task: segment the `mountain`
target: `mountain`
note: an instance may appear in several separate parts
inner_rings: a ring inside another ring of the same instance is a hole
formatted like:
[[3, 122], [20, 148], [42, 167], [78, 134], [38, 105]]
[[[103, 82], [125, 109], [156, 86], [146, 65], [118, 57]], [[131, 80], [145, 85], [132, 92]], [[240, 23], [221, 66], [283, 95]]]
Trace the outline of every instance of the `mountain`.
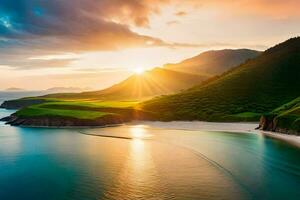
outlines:
[[10, 88], [5, 89], [5, 91], [10, 92], [11, 91], [12, 92], [25, 91], [25, 90], [21, 88], [12, 87]]
[[152, 70], [145, 72], [142, 74], [136, 74], [131, 76], [125, 80], [104, 90], [88, 92], [77, 93], [63, 94], [57, 94], [47, 95], [43, 97], [50, 98], [77, 99], [105, 100], [138, 100], [152, 97], [164, 94], [171, 94], [177, 92], [181, 90], [186, 89], [200, 83], [208, 78], [207, 76], [196, 75], [192, 74], [184, 73], [166, 69], [160, 68], [156, 68]]
[[85, 88], [71, 87], [53, 87], [51, 88], [47, 88], [49, 89], [45, 90], [45, 93], [49, 94], [56, 93], [70, 93], [81, 92], [90, 90], [89, 88]]
[[[213, 76], [219, 75], [231, 68], [240, 64], [259, 55], [262, 52], [246, 49], [239, 49], [235, 50], [227, 49], [225, 50], [207, 51], [197, 56], [185, 60], [177, 64], [167, 64], [162, 68], [156, 68], [143, 74], [142, 76], [136, 74], [123, 81], [122, 82], [111, 87], [100, 91], [84, 92], [77, 94], [59, 94], [49, 95], [46, 97], [57, 98], [85, 99], [87, 98], [109, 100], [132, 99], [143, 99], [156, 96], [178, 92], [183, 89], [186, 89]], [[69, 93], [82, 92], [77, 90], [77, 88], [53, 88], [47, 92], [50, 93]], [[196, 74], [198, 75], [191, 75]]]
[[210, 81], [174, 95], [170, 95], [150, 100], [140, 104], [139, 107], [144, 110], [159, 113], [161, 120], [194, 120], [217, 121], [227, 121], [258, 120], [261, 114], [269, 112], [282, 105], [287, 103], [300, 96], [300, 38], [296, 37], [288, 40], [271, 48], [264, 52], [256, 58], [248, 61], [241, 65], [227, 72], [215, 80]]
[[[9, 90], [11, 91], [3, 90], [5, 91], [0, 91], [0, 102], [7, 101], [9, 100], [21, 98], [30, 96], [34, 96], [45, 95], [46, 93], [41, 92], [43, 91], [28, 91], [24, 90], [16, 91]], [[0, 107], [1, 109], [1, 105]]]
[[[61, 92], [80, 92], [86, 89], [67, 87], [56, 87], [54, 88], [50, 88], [46, 90], [37, 90], [35, 91], [25, 90], [18, 88], [9, 88], [0, 92], [0, 102], [9, 102], [9, 100], [13, 101], [13, 99], [17, 99], [32, 96], [39, 96], [44, 95]], [[13, 102], [18, 102], [20, 105], [16, 107], [14, 105], [12, 106], [13, 107], [9, 106], [6, 108], [13, 109], [17, 109], [24, 106], [25, 105], [27, 105], [27, 103], [21, 102], [24, 100], [18, 100]], [[0, 107], [1, 109], [1, 105]]]
[[164, 68], [173, 70], [178, 71], [190, 73], [204, 74], [210, 76], [214, 76], [219, 75], [228, 70], [243, 63], [248, 59], [252, 59], [258, 56], [261, 52], [253, 50], [245, 49], [238, 49], [234, 50], [230, 49], [224, 49], [226, 50], [221, 50], [209, 51], [205, 52], [176, 64], [168, 64], [164, 65]]
[[[204, 81], [214, 76], [219, 75], [225, 71], [247, 60], [255, 57], [260, 54], [260, 52], [246, 49], [240, 49], [236, 50], [221, 50], [205, 52], [195, 57], [185, 60], [178, 64], [168, 64], [163, 67], [165, 68], [156, 68], [153, 70], [145, 72], [143, 75], [133, 75], [120, 83], [104, 90], [88, 92], [81, 92], [89, 89], [57, 87], [46, 90], [34, 95], [28, 95], [31, 96], [36, 96], [47, 95], [41, 98], [77, 99], [112, 100], [140, 100], [156, 96], [170, 94], [178, 92], [181, 90], [189, 88]], [[13, 101], [7, 101], [1, 106], [3, 107], [16, 108], [17, 109], [26, 105], [30, 105], [32, 100], [24, 99], [20, 99]], [[196, 73], [193, 75], [190, 73]], [[37, 102], [34, 99], [33, 102]], [[5, 98], [1, 101], [6, 100]]]

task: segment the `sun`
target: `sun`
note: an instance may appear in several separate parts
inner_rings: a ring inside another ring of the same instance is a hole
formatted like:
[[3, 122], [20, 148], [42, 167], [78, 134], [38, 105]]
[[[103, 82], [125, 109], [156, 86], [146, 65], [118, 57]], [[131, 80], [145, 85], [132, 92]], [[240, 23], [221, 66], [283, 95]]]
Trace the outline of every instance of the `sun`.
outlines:
[[133, 71], [135, 74], [140, 75], [144, 73], [145, 69], [141, 67], [136, 67], [138, 68], [134, 68]]

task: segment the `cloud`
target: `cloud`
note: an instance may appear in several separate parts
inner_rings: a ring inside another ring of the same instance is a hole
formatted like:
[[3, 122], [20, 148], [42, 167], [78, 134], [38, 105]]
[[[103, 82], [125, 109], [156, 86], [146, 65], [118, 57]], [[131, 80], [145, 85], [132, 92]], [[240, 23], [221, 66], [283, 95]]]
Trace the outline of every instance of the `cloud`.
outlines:
[[10, 66], [15, 68], [16, 69], [24, 68], [28, 69], [32, 69], [49, 68], [61, 68], [69, 66], [75, 59], [61, 59], [43, 60], [39, 60], [35, 59], [37, 60], [29, 60], [26, 62], [23, 61], [25, 60], [19, 60], [22, 62], [16, 62], [14, 65], [11, 61], [10, 64]]
[[[223, 14], [246, 15], [269, 17], [274, 19], [291, 18], [296, 17], [300, 17], [299, 7], [300, 7], [300, 0], [184, 0], [186, 1], [178, 0], [169, 0], [168, 2], [169, 4], [173, 3], [175, 5], [180, 8], [184, 7], [185, 8], [193, 8], [200, 12], [202, 8], [204, 10], [210, 8], [218, 10]], [[174, 14], [176, 15], [179, 14], [179, 16], [189, 14], [189, 12], [182, 12], [180, 11]]]
[[49, 59], [37, 58], [32, 59], [25, 54], [26, 55], [18, 54], [13, 54], [7, 53], [9, 54], [0, 54], [1, 61], [1, 65], [14, 70], [25, 69], [34, 69], [55, 68], [62, 68], [67, 67], [73, 62], [77, 60], [76, 58], [53, 58]]
[[146, 27], [149, 25], [149, 15], [159, 13], [160, 6], [169, 2], [165, 0], [101, 0], [55, 0], [47, 1], [25, 0], [0, 0], [0, 64], [5, 65], [29, 68], [46, 67], [58, 67], [67, 66], [71, 60], [59, 59], [48, 61], [37, 60], [28, 62], [29, 57], [38, 55], [57, 54], [62, 54], [66, 52], [77, 52], [100, 51], [115, 50], [138, 47], [161, 46], [167, 46], [171, 44], [154, 37], [138, 34], [130, 29], [131, 26]]
[[48, 49], [58, 51], [83, 51], [106, 50], [111, 50], [127, 48], [139, 46], [146, 46], [150, 42], [154, 45], [160, 45], [165, 43], [159, 39], [138, 34], [130, 30], [129, 25], [142, 26], [147, 26], [149, 22], [148, 16], [154, 12], [158, 12], [158, 8], [150, 5], [147, 0], [143, 1], [123, 0], [71, 0], [73, 1], [65, 0], [37, 1], [33, 0], [1, 0], [0, 5], [0, 37], [5, 40], [10, 47], [26, 48], [32, 46], [39, 49]]
[[83, 72], [88, 72], [91, 73], [89, 72], [97, 73], [95, 72], [99, 73], [114, 72], [128, 72], [129, 70], [124, 68], [120, 68], [106, 67], [102, 67], [100, 68], [86, 68], [74, 69], [74, 71]]
[[[22, 86], [28, 88], [43, 88], [58, 87], [62, 86], [67, 87], [87, 87], [92, 88], [96, 90], [106, 88], [124, 79], [129, 76], [133, 72], [125, 71], [109, 71], [103, 72], [82, 72], [63, 74], [54, 74], [40, 75], [36, 75], [21, 77], [20, 80], [14, 80], [18, 83], [12, 84], [17, 87]], [[22, 85], [19, 84], [21, 81]], [[3, 80], [0, 80], [0, 84], [1, 82]]]
[[218, 9], [222, 12], [228, 14], [228, 12], [232, 14], [241, 15], [249, 15], [258, 16], [256, 15], [278, 19], [296, 17], [300, 17], [299, 6], [300, 8], [300, 1], [298, 0], [254, 0], [248, 1], [250, 0], [237, 0], [239, 1], [233, 0], [187, 0], [187, 3], [199, 3], [203, 9], [209, 7], [213, 8]]
[[183, 16], [187, 15], [189, 13], [182, 11], [178, 11], [180, 12], [176, 12], [175, 15], [180, 17]]
[[[150, 47], [159, 46], [175, 48], [176, 47], [197, 47], [203, 45], [166, 42], [158, 38], [140, 34], [134, 32], [132, 27], [149, 27], [150, 16], [161, 13], [162, 7], [166, 5], [173, 5], [178, 8], [183, 7], [188, 11], [180, 11], [174, 14], [181, 16], [188, 14], [189, 10], [187, 7], [196, 8], [201, 10], [207, 7], [218, 9], [225, 13], [261, 15], [278, 18], [282, 18], [300, 16], [298, 9], [300, 6], [300, 0], [241, 0], [237, 1], [233, 0], [187, 0], [183, 1], [177, 0], [50, 0], [0, 0], [0, 65], [18, 66], [25, 68], [51, 67], [55, 66], [59, 67], [68, 66], [72, 60], [64, 59], [58, 59], [50, 61], [34, 61], [28, 62], [28, 58], [37, 55], [60, 54], [68, 52], [108, 51], [139, 47]], [[169, 25], [177, 23], [174, 20], [167, 23]], [[18, 58], [18, 62], [14, 61]]]
[[[277, 17], [300, 16], [298, 9], [300, 6], [300, 0], [288, 0], [284, 1], [278, 0], [241, 0], [237, 1], [233, 0], [188, 0], [184, 1], [174, 0], [74, 0], [55, 0], [47, 1], [25, 0], [0, 0], [0, 47], [14, 49], [12, 48], [26, 49], [36, 49], [40, 51], [60, 52], [69, 51], [73, 52], [90, 51], [113, 50], [135, 47], [157, 46], [169, 45], [168, 43], [157, 38], [138, 34], [130, 29], [131, 26], [141, 26], [145, 27], [149, 26], [149, 17], [153, 14], [159, 14], [161, 6], [170, 4], [179, 5], [187, 5], [193, 7], [200, 4], [202, 10], [206, 7], [211, 7], [222, 10], [224, 13], [229, 10], [234, 13], [270, 15]], [[180, 11], [176, 13], [176, 16], [183, 16], [189, 12]]]
[[169, 26], [177, 24], [179, 24], [179, 21], [177, 20], [171, 20], [173, 21], [168, 21], [166, 24]]

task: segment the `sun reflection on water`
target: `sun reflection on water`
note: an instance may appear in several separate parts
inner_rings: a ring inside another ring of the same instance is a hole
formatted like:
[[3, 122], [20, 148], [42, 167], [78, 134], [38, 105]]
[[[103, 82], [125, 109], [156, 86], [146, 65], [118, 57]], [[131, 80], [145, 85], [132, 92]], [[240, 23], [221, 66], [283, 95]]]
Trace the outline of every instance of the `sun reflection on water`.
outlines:
[[[158, 181], [156, 168], [152, 157], [151, 150], [151, 144], [142, 139], [149, 136], [146, 129], [144, 125], [137, 125], [130, 127], [129, 132], [133, 138], [130, 142], [129, 150], [127, 159], [119, 173], [118, 177], [113, 187], [105, 194], [107, 198], [115, 200], [120, 199], [150, 199], [159, 196], [159, 191], [160, 189]], [[155, 199], [161, 199], [160, 197]]]
[[130, 128], [130, 132], [131, 136], [135, 139], [134, 140], [144, 139], [151, 136], [148, 132], [147, 134], [146, 126], [144, 125], [135, 125], [131, 127]]

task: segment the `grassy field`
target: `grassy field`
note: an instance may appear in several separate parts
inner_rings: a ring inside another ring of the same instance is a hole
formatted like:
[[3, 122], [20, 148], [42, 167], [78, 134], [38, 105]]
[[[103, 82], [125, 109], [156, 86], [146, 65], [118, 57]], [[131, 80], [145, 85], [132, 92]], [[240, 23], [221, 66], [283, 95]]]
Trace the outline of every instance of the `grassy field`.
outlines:
[[94, 119], [102, 117], [108, 115], [128, 115], [133, 110], [133, 106], [137, 104], [137, 102], [123, 101], [96, 102], [74, 101], [60, 101], [56, 102], [52, 99], [51, 101], [44, 103], [30, 106], [22, 109], [16, 112], [16, 116], [29, 117], [39, 117], [43, 116], [50, 117], [70, 117], [80, 119]]
[[73, 106], [80, 106], [94, 108], [104, 107], [123, 108], [129, 108], [134, 106], [139, 103], [137, 102], [139, 101], [79, 101], [73, 100], [75, 101], [59, 101], [46, 103], [43, 105], [48, 105]]
[[35, 117], [44, 116], [51, 117], [49, 116], [56, 117], [54, 116], [65, 117], [70, 117], [80, 119], [95, 119], [103, 116], [109, 114], [109, 113], [94, 111], [83, 111], [79, 110], [59, 109], [49, 109], [41, 107], [40, 106], [42, 105], [35, 105], [30, 107], [22, 109], [16, 113], [17, 116], [28, 117]]

